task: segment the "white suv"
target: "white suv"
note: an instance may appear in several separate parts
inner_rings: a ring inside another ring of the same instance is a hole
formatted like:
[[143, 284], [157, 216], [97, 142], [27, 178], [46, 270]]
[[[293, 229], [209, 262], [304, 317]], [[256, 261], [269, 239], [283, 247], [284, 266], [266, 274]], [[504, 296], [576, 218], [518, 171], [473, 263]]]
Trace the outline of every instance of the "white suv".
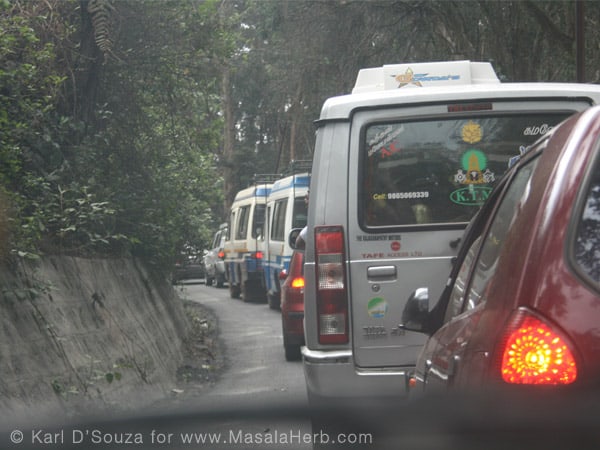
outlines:
[[310, 403], [329, 403], [333, 400], [359, 396], [392, 398], [405, 396], [407, 380], [424, 341], [424, 335], [404, 330], [401, 315], [407, 299], [418, 288], [427, 287], [432, 300], [439, 296], [449, 275], [463, 230], [507, 167], [508, 160], [570, 114], [599, 102], [600, 86], [577, 84], [539, 83], [500, 83], [490, 64], [462, 61], [445, 63], [403, 64], [361, 70], [353, 94], [327, 99], [322, 109], [317, 131], [311, 182], [305, 266], [305, 346], [301, 352]]

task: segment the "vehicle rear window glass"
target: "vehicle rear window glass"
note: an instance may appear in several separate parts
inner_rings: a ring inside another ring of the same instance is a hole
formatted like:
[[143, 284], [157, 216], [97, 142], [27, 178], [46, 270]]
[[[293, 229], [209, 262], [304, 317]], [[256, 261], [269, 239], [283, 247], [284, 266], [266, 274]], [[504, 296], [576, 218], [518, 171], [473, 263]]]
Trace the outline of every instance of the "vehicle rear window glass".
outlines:
[[456, 223], [467, 222], [489, 195], [495, 183], [507, 169], [509, 159], [520, 154], [520, 150], [532, 143], [566, 117], [567, 113], [521, 113], [491, 116], [456, 118], [371, 124], [365, 127], [363, 134], [363, 160], [362, 181], [359, 185], [359, 192], [362, 226], [366, 228], [410, 225]]
[[296, 197], [294, 201], [294, 207], [292, 228], [303, 228], [307, 223], [308, 212], [307, 211], [307, 203], [304, 196], [302, 197]]
[[592, 177], [581, 218], [579, 224], [575, 244], [575, 258], [577, 263], [584, 273], [592, 279], [596, 284], [600, 284], [600, 163], [597, 161]]
[[274, 208], [272, 228], [271, 235], [271, 239], [275, 241], [284, 241], [285, 231], [285, 222], [287, 206], [287, 197], [286, 199], [280, 200], [275, 203]]
[[256, 204], [254, 210], [253, 220], [252, 237], [255, 238], [263, 237], [264, 226], [265, 222], [266, 206], [265, 204]]
[[235, 235], [236, 239], [245, 239], [247, 234], [249, 218], [249, 214], [250, 206], [246, 206], [241, 208], [240, 208], [239, 212], [238, 225], [236, 236]]
[[471, 284], [467, 298], [466, 309], [472, 309], [484, 300], [485, 291], [498, 266], [498, 261], [507, 235], [522, 210], [522, 206], [526, 201], [531, 190], [530, 185], [532, 175], [539, 159], [537, 158], [520, 169], [511, 182], [504, 195], [484, 240], [477, 260], [475, 264]]

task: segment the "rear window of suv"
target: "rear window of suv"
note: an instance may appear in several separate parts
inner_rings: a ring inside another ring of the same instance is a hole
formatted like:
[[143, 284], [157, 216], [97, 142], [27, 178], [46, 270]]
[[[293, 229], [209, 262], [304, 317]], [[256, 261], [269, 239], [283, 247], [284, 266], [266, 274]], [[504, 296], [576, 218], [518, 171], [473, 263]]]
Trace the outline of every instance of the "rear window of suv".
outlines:
[[468, 221], [489, 195], [495, 183], [507, 170], [509, 159], [520, 154], [522, 150], [567, 117], [568, 113], [519, 113], [510, 114], [395, 122], [369, 124], [362, 131], [362, 181], [359, 185], [359, 196], [362, 225], [365, 229], [385, 227], [463, 223]]

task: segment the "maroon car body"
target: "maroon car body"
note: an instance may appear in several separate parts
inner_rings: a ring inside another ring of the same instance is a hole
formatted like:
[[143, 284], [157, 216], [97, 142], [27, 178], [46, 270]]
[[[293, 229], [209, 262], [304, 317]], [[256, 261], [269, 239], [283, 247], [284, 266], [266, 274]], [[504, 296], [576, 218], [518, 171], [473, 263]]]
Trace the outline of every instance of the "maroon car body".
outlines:
[[304, 273], [303, 269], [304, 261], [304, 252], [300, 251], [294, 251], [291, 258], [288, 272], [284, 274], [285, 280], [281, 288], [281, 308], [282, 324], [283, 342], [286, 360], [293, 361], [301, 359], [301, 346], [304, 345], [304, 331], [303, 327], [304, 311]]
[[426, 290], [413, 295], [406, 306], [404, 320], [406, 329], [425, 331], [430, 337], [418, 359], [415, 374], [411, 381], [412, 393], [452, 388], [473, 390], [480, 387], [518, 385], [600, 386], [600, 152], [600, 108], [594, 107], [567, 120], [534, 144], [502, 181], [465, 232], [460, 254], [446, 290], [434, 308], [428, 312]]

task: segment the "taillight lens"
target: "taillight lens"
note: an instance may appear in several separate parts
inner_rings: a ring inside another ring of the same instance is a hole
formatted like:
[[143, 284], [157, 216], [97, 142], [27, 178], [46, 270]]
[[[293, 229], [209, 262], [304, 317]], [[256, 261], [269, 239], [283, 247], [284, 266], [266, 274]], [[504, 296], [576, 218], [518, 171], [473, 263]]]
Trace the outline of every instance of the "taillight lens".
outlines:
[[508, 330], [502, 356], [501, 370], [502, 378], [505, 382], [513, 384], [562, 385], [573, 383], [577, 377], [577, 367], [575, 359], [571, 350], [559, 332], [538, 318], [523, 310], [520, 310]]
[[296, 277], [298, 278], [294, 278], [291, 283], [291, 287], [296, 289], [300, 289], [304, 288], [305, 283], [304, 282], [304, 278], [302, 277]]
[[348, 328], [348, 308], [345, 267], [344, 239], [343, 228], [339, 226], [327, 226], [325, 227], [315, 227], [315, 244], [317, 287], [317, 304], [319, 339], [320, 344], [344, 344], [349, 341]]
[[225, 253], [222, 249], [220, 252], [219, 250], [218, 256], [220, 259], [224, 259], [225, 257]]
[[254, 255], [252, 255], [255, 259], [259, 260], [263, 259], [263, 252], [259, 251], [256, 252], [252, 254]]

